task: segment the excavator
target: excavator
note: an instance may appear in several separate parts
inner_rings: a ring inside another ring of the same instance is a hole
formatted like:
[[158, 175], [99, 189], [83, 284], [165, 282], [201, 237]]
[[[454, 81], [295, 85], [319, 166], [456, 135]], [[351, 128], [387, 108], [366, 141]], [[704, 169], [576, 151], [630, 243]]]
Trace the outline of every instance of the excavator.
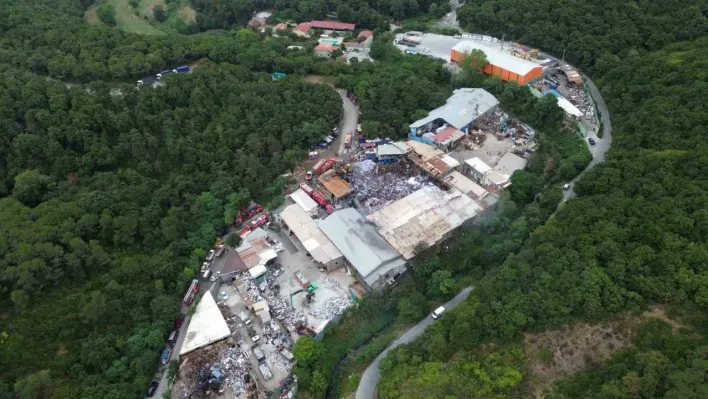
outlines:
[[298, 294], [302, 292], [307, 292], [306, 297], [308, 301], [308, 303], [310, 303], [314, 301], [315, 294], [314, 292], [318, 289], [318, 285], [315, 283], [308, 283], [310, 284], [306, 288], [300, 289], [294, 292], [290, 295], [291, 306], [293, 306], [293, 297]]

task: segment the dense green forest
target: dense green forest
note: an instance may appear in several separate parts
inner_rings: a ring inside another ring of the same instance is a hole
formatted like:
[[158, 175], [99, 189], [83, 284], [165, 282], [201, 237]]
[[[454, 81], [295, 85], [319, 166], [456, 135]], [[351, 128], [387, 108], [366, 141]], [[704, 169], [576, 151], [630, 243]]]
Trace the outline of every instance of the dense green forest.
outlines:
[[[386, 397], [404, 397], [412, 386], [421, 386], [421, 397], [455, 396], [468, 370], [458, 368], [459, 359], [478, 356], [479, 344], [516, 345], [521, 333], [579, 321], [598, 321], [625, 310], [640, 309], [653, 302], [684, 308], [689, 312], [705, 312], [708, 302], [708, 184], [705, 178], [708, 168], [706, 100], [708, 96], [708, 38], [669, 44], [706, 35], [705, 3], [691, 2], [682, 6], [644, 2], [637, 8], [624, 4], [570, 2], [544, 7], [534, 3], [504, 2], [470, 2], [460, 10], [460, 17], [472, 31], [501, 35], [560, 53], [567, 47], [566, 57], [591, 70], [612, 115], [614, 141], [607, 159], [581, 178], [574, 188], [579, 197], [568, 202], [545, 224], [533, 227], [525, 243], [522, 235], [502, 235], [492, 246], [473, 245], [484, 243], [474, 231], [461, 234], [458, 243], [474, 250], [454, 258], [437, 256], [415, 269], [415, 275], [446, 267], [466, 273], [465, 267], [487, 271], [470, 298], [424, 334], [401, 356], [395, 354], [383, 368], [380, 393]], [[670, 398], [705, 397], [703, 342], [674, 337], [664, 328], [658, 328], [632, 352], [619, 354], [605, 366], [560, 383], [557, 397]], [[419, 380], [434, 381], [439, 370], [447, 370], [448, 385], [420, 384]], [[526, 226], [529, 218], [510, 218], [507, 227]], [[592, 26], [582, 21], [614, 15]], [[498, 255], [483, 264], [478, 256], [485, 253]], [[493, 393], [508, 395], [503, 385]], [[516, 369], [523, 370], [523, 359], [517, 359]], [[586, 38], [579, 45], [573, 44], [578, 37]], [[649, 39], [662, 35], [661, 43]], [[663, 29], [670, 20], [671, 29]]]

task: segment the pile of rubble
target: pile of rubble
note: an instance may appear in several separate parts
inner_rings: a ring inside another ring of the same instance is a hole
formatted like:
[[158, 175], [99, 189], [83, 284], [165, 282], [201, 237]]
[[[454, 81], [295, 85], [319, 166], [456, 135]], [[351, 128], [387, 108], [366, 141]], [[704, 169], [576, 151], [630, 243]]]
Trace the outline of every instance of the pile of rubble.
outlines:
[[349, 298], [337, 297], [333, 297], [328, 299], [324, 302], [322, 306], [313, 309], [308, 312], [313, 317], [320, 320], [329, 320], [342, 313], [351, 305]]
[[245, 376], [249, 374], [251, 365], [250, 360], [247, 353], [245, 353], [236, 346], [232, 346], [223, 352], [218, 360], [214, 365], [217, 366], [224, 372], [225, 376], [224, 384], [232, 389], [235, 397], [237, 397], [242, 394], [248, 389]]
[[391, 165], [378, 165], [368, 160], [356, 163], [348, 180], [356, 193], [356, 201], [370, 212], [374, 212], [392, 202], [404, 197], [425, 186], [433, 184], [431, 180], [418, 168], [404, 161]]
[[340, 283], [336, 280], [330, 277], [325, 277], [320, 283], [320, 285], [326, 288], [337, 291], [343, 291], [343, 288]]
[[266, 362], [270, 368], [277, 369], [282, 371], [286, 373], [290, 372], [292, 368], [292, 364], [283, 358], [282, 356], [275, 352], [270, 352], [266, 358]]
[[276, 295], [272, 292], [266, 292], [265, 297], [271, 312], [275, 318], [283, 324], [288, 330], [293, 331], [297, 330], [297, 326], [307, 322], [306, 316], [301, 312], [293, 308], [290, 303], [288, 298]]

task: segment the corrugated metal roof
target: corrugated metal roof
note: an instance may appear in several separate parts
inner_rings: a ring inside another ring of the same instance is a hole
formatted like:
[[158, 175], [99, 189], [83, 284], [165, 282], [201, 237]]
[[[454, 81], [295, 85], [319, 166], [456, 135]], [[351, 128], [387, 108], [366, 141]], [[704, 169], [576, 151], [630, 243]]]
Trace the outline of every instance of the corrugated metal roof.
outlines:
[[338, 176], [334, 170], [328, 171], [318, 178], [318, 182], [338, 199], [342, 198], [350, 194], [353, 190], [351, 186], [345, 181]]
[[497, 66], [519, 75], [525, 75], [534, 69], [538, 68], [542, 69], [542, 66], [539, 65], [527, 60], [522, 59], [502, 51], [497, 48], [489, 46], [477, 41], [461, 41], [454, 46], [451, 50], [461, 53], [469, 53], [473, 50], [482, 50], [486, 55], [486, 57], [490, 64]]
[[301, 189], [299, 189], [290, 194], [290, 198], [306, 212], [309, 214], [315, 213], [319, 205], [308, 195]]
[[187, 329], [185, 338], [179, 354], [183, 355], [223, 339], [230, 335], [230, 330], [210, 291], [207, 291], [199, 302], [196, 311], [192, 317]]
[[449, 233], [480, 212], [483, 209], [468, 196], [455, 189], [445, 192], [434, 186], [427, 186], [369, 215], [368, 219], [377, 225], [379, 233], [406, 259], [410, 259], [416, 255], [416, 250], [419, 246], [428, 247], [437, 243], [446, 238]]
[[465, 176], [457, 171], [453, 171], [446, 177], [445, 182], [446, 182], [462, 192], [466, 194], [474, 197], [474, 199], [480, 199], [488, 194], [484, 188]]
[[497, 163], [493, 169], [499, 173], [505, 175], [512, 175], [514, 171], [524, 169], [527, 163], [527, 160], [511, 152], [507, 152]]
[[412, 149], [415, 154], [419, 155], [422, 161], [424, 162], [436, 156], [445, 154], [444, 152], [432, 146], [413, 140], [410, 140], [405, 143]]
[[310, 23], [313, 28], [323, 29], [338, 30], [354, 30], [356, 26], [355, 24], [336, 21], [326, 21], [314, 20], [310, 22]]
[[306, 249], [312, 256], [315, 261], [325, 264], [342, 257], [342, 254], [320, 229], [312, 218], [301, 208], [296, 203], [285, 208], [280, 215], [283, 221], [290, 228]]
[[474, 121], [480, 116], [499, 104], [498, 100], [491, 94], [484, 89], [476, 88], [461, 88], [454, 91], [452, 96], [446, 100], [446, 104], [431, 111], [428, 116], [412, 123], [410, 127], [417, 128], [422, 126], [437, 119], [441, 119], [457, 129], [461, 129]]
[[376, 151], [378, 156], [392, 156], [403, 155], [407, 152], [400, 147], [394, 144], [382, 144], [377, 147]]
[[377, 280], [379, 275], [385, 274], [385, 271], [403, 265], [405, 261], [383, 237], [377, 233], [376, 227], [353, 208], [347, 208], [337, 211], [325, 219], [319, 222], [319, 226], [343, 254], [349, 262], [366, 281], [370, 285]]

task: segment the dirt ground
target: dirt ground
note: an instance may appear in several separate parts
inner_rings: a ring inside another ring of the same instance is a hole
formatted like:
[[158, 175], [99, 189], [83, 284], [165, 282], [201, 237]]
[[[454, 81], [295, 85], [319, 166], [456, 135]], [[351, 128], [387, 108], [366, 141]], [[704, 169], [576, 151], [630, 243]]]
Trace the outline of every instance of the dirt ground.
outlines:
[[537, 398], [543, 397], [550, 392], [555, 381], [580, 371], [591, 365], [598, 365], [609, 359], [616, 351], [632, 346], [632, 341], [637, 328], [648, 318], [659, 318], [671, 324], [676, 331], [681, 326], [680, 322], [667, 318], [664, 307], [654, 306], [639, 317], [626, 313], [614, 319], [597, 324], [587, 324], [583, 323], [564, 326], [559, 329], [524, 335], [524, 351], [527, 359], [530, 376], [528, 380], [526, 390], [530, 396]]
[[95, 25], [100, 23], [100, 21], [97, 16], [96, 9], [96, 5], [91, 5], [85, 12], [84, 16], [85, 20], [88, 24], [92, 24]]

